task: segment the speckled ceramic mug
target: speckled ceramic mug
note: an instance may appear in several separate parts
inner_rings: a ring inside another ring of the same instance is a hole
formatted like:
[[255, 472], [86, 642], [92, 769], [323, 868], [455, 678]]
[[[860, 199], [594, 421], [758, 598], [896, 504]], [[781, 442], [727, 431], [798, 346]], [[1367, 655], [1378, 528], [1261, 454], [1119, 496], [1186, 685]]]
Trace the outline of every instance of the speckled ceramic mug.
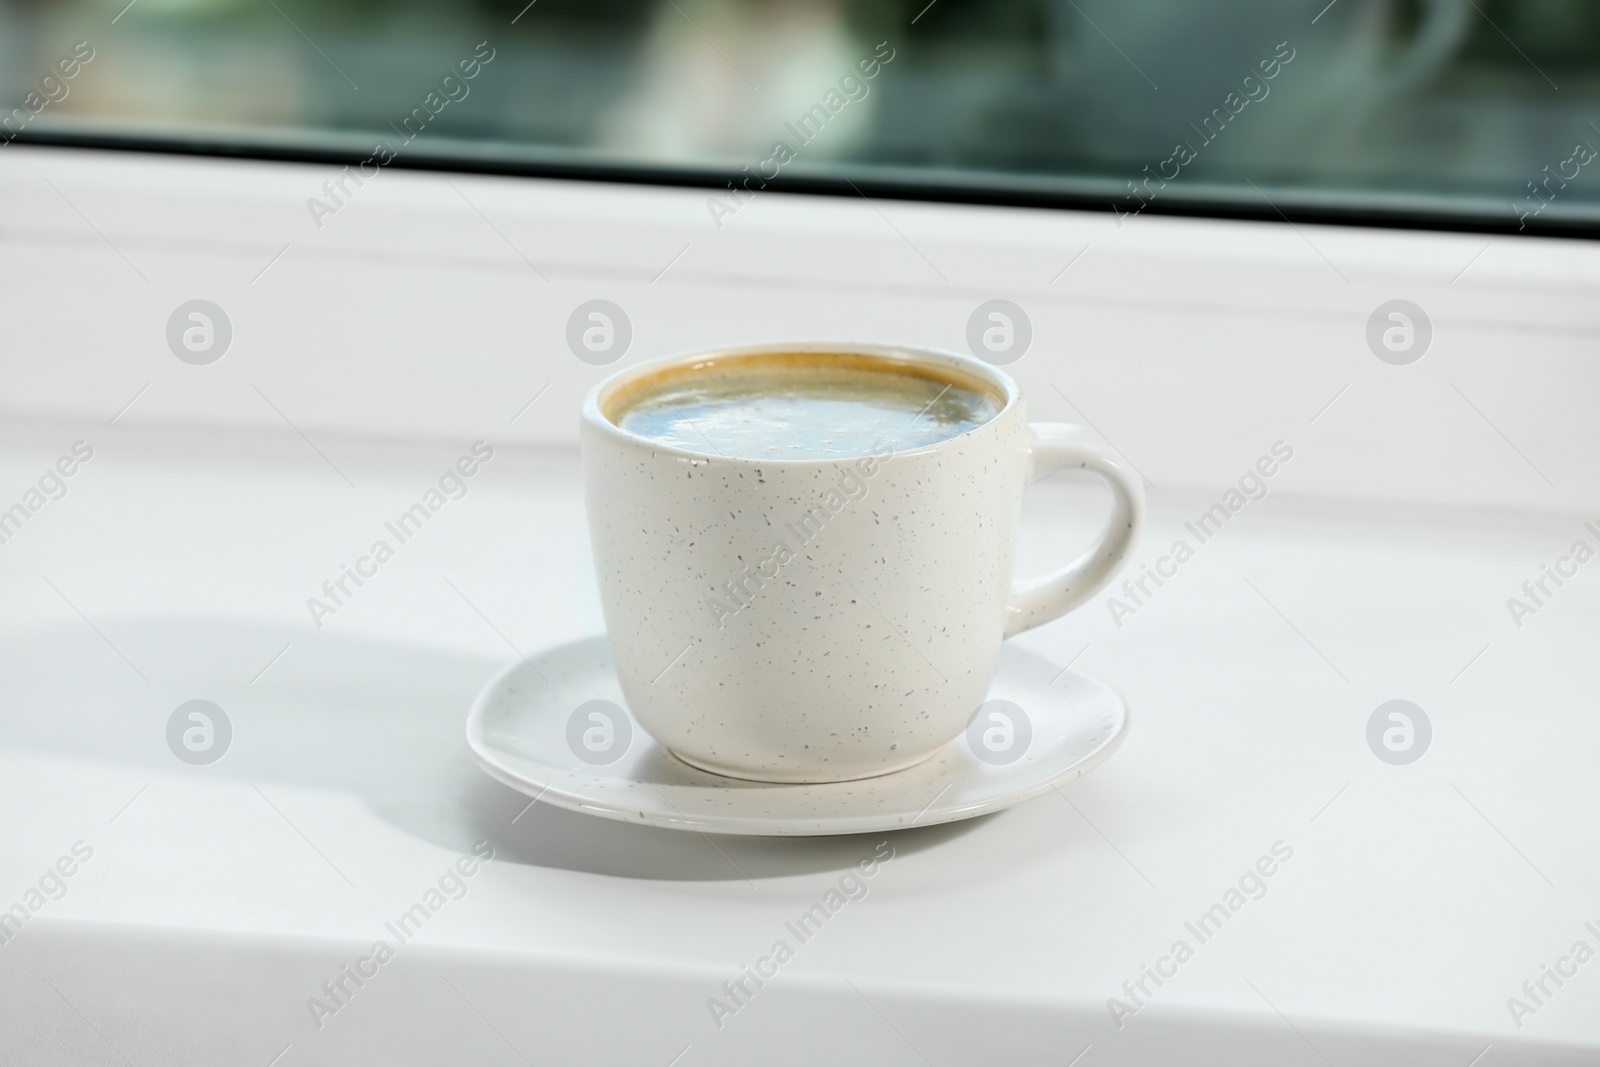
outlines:
[[[955, 354], [885, 345], [790, 344], [695, 354], [647, 363], [618, 373], [594, 388], [584, 403], [580, 424], [588, 512], [603, 609], [621, 687], [637, 723], [686, 763], [730, 777], [775, 782], [843, 781], [881, 775], [918, 763], [961, 734], [986, 695], [1002, 640], [1065, 614], [1101, 588], [1123, 563], [1143, 522], [1143, 489], [1106, 452], [1084, 443], [1073, 426], [1027, 423], [1023, 398], [1012, 379], [985, 363]], [[965, 434], [906, 451], [848, 459], [746, 459], [676, 448], [621, 429], [615, 401], [623, 388], [668, 369], [712, 367], [720, 360], [792, 353], [863, 355], [987, 389], [1000, 406], [993, 418]], [[1013, 583], [1012, 562], [1026, 482], [1063, 467], [1099, 474], [1113, 491], [1113, 514], [1099, 543], [1062, 571]]]

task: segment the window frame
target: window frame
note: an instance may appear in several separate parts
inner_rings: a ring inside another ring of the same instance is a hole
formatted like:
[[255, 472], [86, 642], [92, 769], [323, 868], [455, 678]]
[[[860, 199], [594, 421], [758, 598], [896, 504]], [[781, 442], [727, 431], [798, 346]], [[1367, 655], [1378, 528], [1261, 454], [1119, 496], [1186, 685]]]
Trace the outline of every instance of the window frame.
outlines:
[[[1174, 217], [1591, 240], [1600, 239], [1600, 206], [1573, 205], [1523, 222], [1507, 204], [1503, 210], [1489, 199], [1426, 194], [1324, 193], [1271, 185], [1248, 191], [1220, 183], [1175, 183], [1138, 213]], [[936, 175], [909, 168], [848, 165], [849, 174], [828, 175], [791, 168], [763, 187], [763, 191], [834, 197], [863, 197], [915, 202], [1123, 214], [1128, 206], [1124, 183], [1110, 178], [1059, 176], [1049, 178], [942, 170]], [[581, 153], [500, 143], [442, 140], [416, 143], [384, 167], [397, 169], [721, 191], [746, 177], [739, 172], [702, 167], [639, 164], [585, 157]], [[274, 139], [244, 132], [147, 133], [29, 127], [7, 142], [26, 145], [354, 167], [370, 156], [370, 147], [360, 135], [311, 133]]]

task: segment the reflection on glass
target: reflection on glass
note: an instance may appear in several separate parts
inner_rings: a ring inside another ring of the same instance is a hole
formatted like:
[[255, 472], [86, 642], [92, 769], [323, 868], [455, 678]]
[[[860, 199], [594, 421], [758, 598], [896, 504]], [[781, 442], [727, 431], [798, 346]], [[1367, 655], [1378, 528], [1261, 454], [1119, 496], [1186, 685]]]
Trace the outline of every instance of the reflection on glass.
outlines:
[[0, 64], [7, 136], [111, 133], [275, 145], [366, 146], [488, 159], [559, 160], [773, 175], [884, 176], [956, 186], [1085, 190], [1124, 213], [1161, 201], [1252, 197], [1251, 184], [1309, 201], [1445, 204], [1530, 223], [1589, 218], [1600, 205], [1600, 184], [1589, 165], [1600, 145], [1600, 7], [1580, 0], [1035, 0], [660, 0], [478, 0], [474, 3], [363, 0], [100, 0], [0, 0]]

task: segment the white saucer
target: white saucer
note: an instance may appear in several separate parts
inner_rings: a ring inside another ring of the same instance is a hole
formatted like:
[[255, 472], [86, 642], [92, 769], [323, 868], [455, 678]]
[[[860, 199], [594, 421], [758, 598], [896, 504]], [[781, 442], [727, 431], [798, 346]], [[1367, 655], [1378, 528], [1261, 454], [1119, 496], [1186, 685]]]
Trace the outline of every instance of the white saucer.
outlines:
[[1007, 644], [979, 722], [925, 762], [899, 772], [851, 782], [808, 785], [748, 782], [701, 771], [682, 763], [647, 735], [626, 713], [605, 637], [593, 637], [515, 664], [493, 679], [478, 697], [467, 719], [467, 742], [474, 756], [492, 777], [532, 797], [560, 807], [627, 822], [713, 833], [788, 836], [865, 833], [944, 823], [1000, 810], [1033, 798], [1100, 765], [1119, 745], [1128, 731], [1127, 707], [1110, 687]]

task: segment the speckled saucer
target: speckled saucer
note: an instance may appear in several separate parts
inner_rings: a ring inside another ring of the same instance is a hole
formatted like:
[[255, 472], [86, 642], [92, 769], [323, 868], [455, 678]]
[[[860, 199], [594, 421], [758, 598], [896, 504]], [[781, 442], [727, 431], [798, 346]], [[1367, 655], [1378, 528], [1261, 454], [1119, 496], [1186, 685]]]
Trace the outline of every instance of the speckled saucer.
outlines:
[[857, 781], [812, 785], [759, 783], [723, 777], [687, 766], [650, 738], [627, 714], [604, 637], [593, 637], [515, 664], [488, 683], [468, 715], [467, 744], [490, 776], [534, 798], [564, 808], [627, 822], [724, 834], [795, 836], [867, 833], [950, 822], [1000, 810], [1032, 798], [1099, 765], [1120, 745], [1128, 730], [1127, 706], [1113, 689], [1014, 646], [1004, 645], [995, 679], [974, 726], [924, 763], [894, 773]]

